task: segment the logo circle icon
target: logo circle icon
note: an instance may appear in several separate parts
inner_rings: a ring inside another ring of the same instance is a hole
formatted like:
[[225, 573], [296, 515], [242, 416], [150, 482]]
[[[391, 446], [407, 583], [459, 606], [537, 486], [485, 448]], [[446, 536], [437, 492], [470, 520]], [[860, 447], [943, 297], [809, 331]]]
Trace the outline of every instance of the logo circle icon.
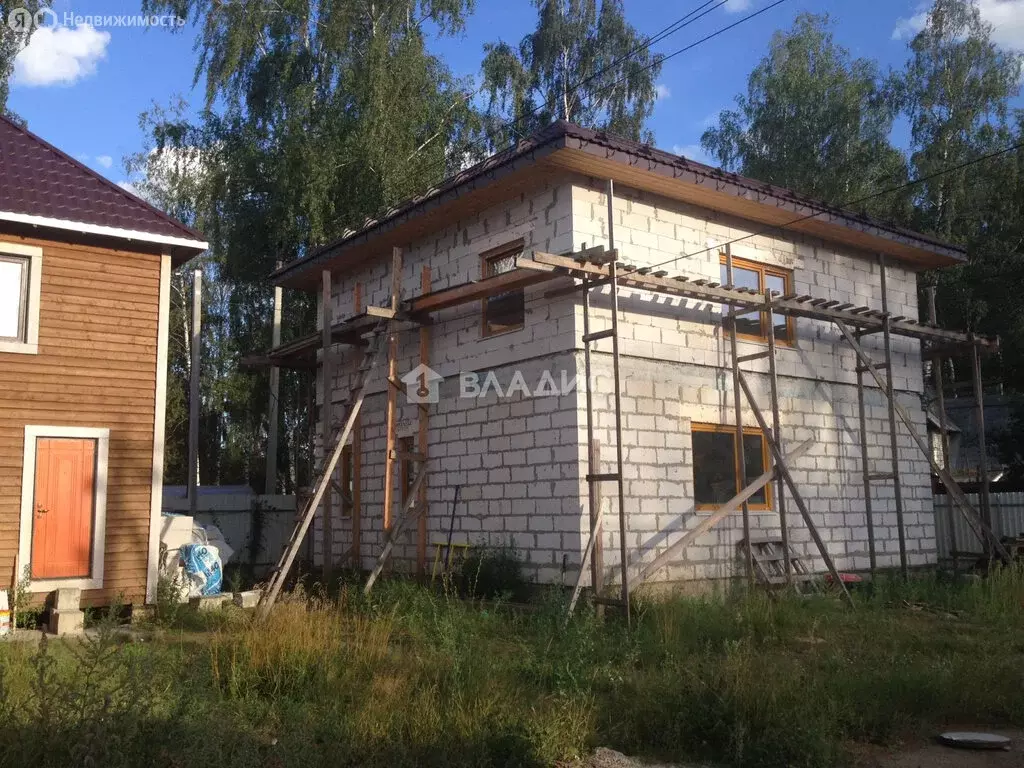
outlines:
[[7, 22], [8, 27], [17, 32], [30, 32], [35, 22], [34, 14], [28, 9], [23, 7], [18, 7], [11, 10], [8, 15]]

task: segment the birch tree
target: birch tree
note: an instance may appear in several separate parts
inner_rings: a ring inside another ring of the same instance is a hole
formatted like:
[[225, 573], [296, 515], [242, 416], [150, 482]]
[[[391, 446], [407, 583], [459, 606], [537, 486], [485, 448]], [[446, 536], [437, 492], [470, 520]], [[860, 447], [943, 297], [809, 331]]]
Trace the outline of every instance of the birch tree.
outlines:
[[644, 129], [656, 100], [656, 82], [661, 70], [660, 58], [646, 47], [644, 38], [626, 21], [621, 0], [583, 0], [534, 0], [538, 13], [537, 29], [523, 38], [517, 47], [505, 42], [487, 43], [482, 67], [483, 90], [487, 96], [486, 116], [494, 145], [500, 146], [559, 119], [597, 128], [637, 140], [652, 141], [652, 135]]

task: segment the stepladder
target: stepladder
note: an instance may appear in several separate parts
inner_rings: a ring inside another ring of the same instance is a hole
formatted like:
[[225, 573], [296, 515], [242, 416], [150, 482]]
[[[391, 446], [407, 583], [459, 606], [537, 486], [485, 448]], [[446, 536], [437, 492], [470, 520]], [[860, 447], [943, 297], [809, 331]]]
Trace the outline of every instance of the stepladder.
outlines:
[[[257, 618], [265, 618], [278, 598], [317, 512], [327, 493], [331, 492], [332, 479], [353, 429], [365, 398], [367, 384], [372, 373], [379, 365], [386, 342], [392, 332], [392, 320], [381, 320], [370, 333], [364, 355], [356, 372], [356, 381], [351, 391], [344, 416], [337, 431], [332, 435], [328, 445], [324, 445], [324, 457], [314, 476], [312, 485], [313, 491], [296, 519], [296, 524], [261, 596], [257, 611]], [[331, 556], [331, 542], [325, 540], [323, 545], [325, 559]], [[330, 382], [324, 382], [325, 400], [330, 397]]]
[[[816, 576], [812, 573], [803, 559], [788, 543], [784, 543], [781, 538], [763, 538], [751, 537], [748, 544], [748, 539], [742, 539], [738, 544], [741, 551], [749, 550], [754, 572], [758, 582], [770, 589], [793, 585], [799, 592], [804, 585], [812, 584]], [[790, 573], [786, 572], [787, 548]]]

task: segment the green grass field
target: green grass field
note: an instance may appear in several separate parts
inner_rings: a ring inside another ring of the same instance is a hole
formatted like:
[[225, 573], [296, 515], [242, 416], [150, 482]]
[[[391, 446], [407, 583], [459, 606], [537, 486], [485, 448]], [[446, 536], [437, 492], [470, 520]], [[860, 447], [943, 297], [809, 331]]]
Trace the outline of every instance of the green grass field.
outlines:
[[1024, 725], [1024, 571], [1001, 571], [983, 582], [954, 586], [926, 577], [908, 584], [882, 583], [852, 611], [830, 598], [768, 600], [765, 596], [675, 599], [639, 604], [631, 632], [612, 615], [600, 622], [585, 608], [564, 628], [564, 595], [543, 594], [531, 609], [467, 602], [401, 582], [383, 583], [369, 600], [344, 587], [337, 600], [297, 599], [278, 605], [267, 624], [257, 626], [240, 610], [203, 617], [180, 612], [143, 639], [129, 639], [107, 624], [96, 641], [0, 645], [0, 760], [5, 765], [112, 766], [542, 766], [589, 753], [596, 745], [662, 760], [704, 760], [735, 766], [842, 766], [852, 742], [888, 742], [931, 734], [940, 725], [971, 723], [991, 727]]

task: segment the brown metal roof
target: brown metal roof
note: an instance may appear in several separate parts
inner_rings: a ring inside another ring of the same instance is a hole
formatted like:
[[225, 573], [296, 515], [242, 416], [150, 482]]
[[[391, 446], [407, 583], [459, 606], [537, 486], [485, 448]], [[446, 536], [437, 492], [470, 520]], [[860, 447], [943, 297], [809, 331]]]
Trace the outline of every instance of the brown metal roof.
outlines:
[[[41, 138], [5, 117], [0, 116], [0, 213], [39, 217], [60, 222], [123, 230], [166, 238], [174, 238], [195, 243], [175, 243], [181, 247], [202, 251], [207, 247], [202, 235], [83, 165]], [[60, 226], [66, 230], [74, 227]]]
[[[939, 266], [964, 260], [965, 249], [902, 227], [808, 198], [793, 192], [600, 131], [588, 129], [560, 120], [417, 196], [397, 205], [301, 259], [289, 263], [273, 274], [276, 282], [298, 287], [313, 282], [306, 273], [313, 269], [347, 267], [347, 254], [358, 260], [373, 239], [387, 232], [390, 240], [401, 236], [398, 231], [425, 213], [444, 207], [531, 165], [542, 163], [599, 176], [617, 169], [629, 174], [626, 184], [665, 193], [669, 182], [679, 191], [688, 186], [702, 195], [702, 205], [767, 223], [779, 228], [805, 231], [828, 240], [844, 232], [861, 248], [889, 246], [895, 256], [927, 266]], [[753, 215], [754, 209], [763, 209], [764, 215]], [[934, 258], [933, 262], [921, 257], [921, 253]]]

